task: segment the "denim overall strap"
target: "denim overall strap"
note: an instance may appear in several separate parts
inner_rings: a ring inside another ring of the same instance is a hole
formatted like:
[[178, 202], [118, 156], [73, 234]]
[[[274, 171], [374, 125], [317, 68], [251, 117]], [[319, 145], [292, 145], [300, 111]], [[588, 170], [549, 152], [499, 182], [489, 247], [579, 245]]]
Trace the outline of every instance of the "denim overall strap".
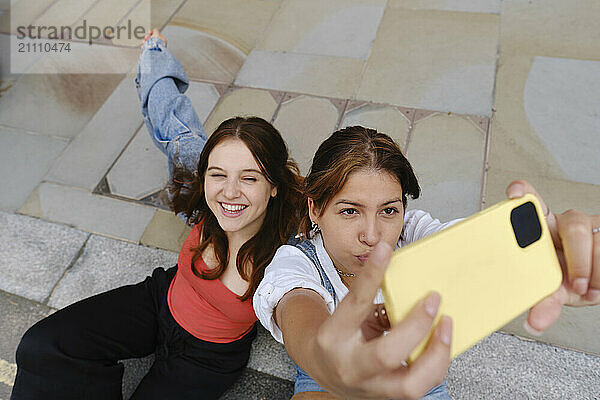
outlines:
[[312, 262], [315, 266], [320, 276], [321, 281], [321, 285], [329, 292], [332, 297], [334, 301], [334, 306], [337, 306], [338, 300], [332, 285], [319, 260], [317, 255], [315, 246], [308, 240], [303, 240], [295, 244], [295, 247], [301, 250]]
[[[337, 306], [338, 300], [332, 285], [319, 260], [317, 255], [315, 246], [308, 240], [291, 239], [288, 244], [293, 245], [304, 253], [312, 262], [319, 273], [322, 286], [330, 293], [334, 300], [334, 305]], [[322, 388], [303, 370], [297, 365], [296, 366], [297, 372], [295, 382], [294, 393], [307, 392], [327, 392]]]

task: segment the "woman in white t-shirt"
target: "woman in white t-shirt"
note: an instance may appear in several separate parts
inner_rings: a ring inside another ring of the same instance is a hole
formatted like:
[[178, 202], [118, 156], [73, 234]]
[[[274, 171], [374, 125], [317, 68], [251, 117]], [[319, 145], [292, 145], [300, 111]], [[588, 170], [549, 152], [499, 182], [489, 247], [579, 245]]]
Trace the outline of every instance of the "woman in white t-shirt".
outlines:
[[[392, 250], [441, 230], [455, 222], [443, 224], [424, 211], [405, 211], [408, 197], [417, 198], [420, 190], [411, 166], [390, 136], [362, 127], [349, 127], [334, 133], [321, 144], [314, 157], [311, 170], [304, 183], [303, 219], [297, 240], [279, 248], [265, 271], [264, 277], [254, 295], [253, 304], [257, 317], [279, 342], [284, 343], [292, 359], [299, 365], [294, 398], [327, 399], [335, 395], [345, 398], [425, 398], [429, 400], [449, 398], [443, 380], [450, 361], [449, 351], [452, 334], [452, 321], [446, 316], [442, 316], [424, 352], [409, 367], [404, 363], [411, 351], [428, 334], [438, 311], [441, 296], [434, 292], [417, 304], [405, 319], [383, 335], [390, 325], [382, 313], [382, 298], [379, 287], [391, 255]], [[531, 185], [524, 181], [514, 181], [507, 187], [507, 195], [512, 198], [531, 193], [540, 199], [565, 279], [559, 289], [531, 309], [524, 327], [533, 334], [540, 333], [558, 319], [562, 305], [580, 306], [600, 304], [600, 217], [570, 210], [562, 214], [552, 214]], [[303, 371], [309, 371], [314, 380]]]
[[[284, 342], [293, 359], [301, 366], [313, 371], [325, 367], [319, 361], [300, 352], [294, 354], [294, 341], [310, 339], [346, 295], [377, 243], [382, 241], [395, 248], [417, 240], [451, 225], [455, 221], [443, 224], [425, 212], [413, 210], [405, 212], [408, 197], [417, 198], [420, 191], [416, 177], [410, 164], [394, 141], [387, 135], [362, 127], [350, 127], [335, 133], [322, 143], [315, 156], [311, 170], [305, 181], [306, 208], [300, 230], [302, 240], [280, 247], [268, 267], [254, 297], [254, 308], [258, 318], [279, 342]], [[442, 318], [431, 346], [439, 366], [428, 372], [428, 380], [419, 390], [407, 386], [403, 393], [412, 397], [418, 392], [429, 400], [450, 398], [442, 381], [448, 357], [446, 349], [450, 343], [451, 323], [448, 318]], [[327, 398], [328, 394], [299, 367], [295, 387], [296, 397]], [[282, 312], [289, 302], [278, 306], [281, 299], [291, 295], [303, 296], [308, 313], [302, 314], [297, 307], [292, 314]], [[424, 305], [435, 315], [439, 301], [439, 295], [433, 294]], [[379, 335], [386, 326], [371, 326], [362, 328], [374, 330], [371, 335]], [[374, 303], [384, 303], [379, 289]], [[432, 351], [424, 355], [423, 359], [432, 358]], [[352, 377], [352, 368], [349, 364], [348, 378]], [[303, 334], [296, 335], [298, 327]]]

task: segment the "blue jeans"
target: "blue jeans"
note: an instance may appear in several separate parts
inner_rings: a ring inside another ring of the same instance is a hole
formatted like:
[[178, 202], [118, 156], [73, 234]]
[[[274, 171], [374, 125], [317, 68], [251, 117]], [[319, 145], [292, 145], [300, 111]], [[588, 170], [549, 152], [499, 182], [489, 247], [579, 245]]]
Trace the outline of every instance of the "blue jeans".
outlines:
[[[297, 366], [297, 372], [294, 389], [294, 393], [307, 392], [327, 392], [322, 388], [308, 375], [301, 368]], [[445, 380], [441, 385], [436, 386], [429, 391], [423, 398], [425, 400], [451, 400], [446, 385]]]

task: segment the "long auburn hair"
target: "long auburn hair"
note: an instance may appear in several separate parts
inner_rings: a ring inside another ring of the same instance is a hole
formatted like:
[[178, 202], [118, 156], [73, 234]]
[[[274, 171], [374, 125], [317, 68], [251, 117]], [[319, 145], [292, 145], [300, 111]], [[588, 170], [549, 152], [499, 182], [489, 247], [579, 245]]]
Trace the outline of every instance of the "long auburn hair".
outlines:
[[322, 142], [315, 154], [308, 176], [304, 179], [303, 192], [303, 198], [301, 202], [301, 220], [299, 226], [298, 233], [305, 238], [309, 238], [312, 224], [309, 216], [307, 199], [311, 198], [322, 216], [329, 203], [337, 193], [341, 191], [349, 176], [354, 172], [369, 169], [386, 171], [396, 178], [402, 187], [402, 201], [405, 209], [408, 196], [414, 199], [418, 198], [420, 191], [417, 179], [409, 162], [403, 154], [399, 146], [387, 135], [378, 131], [360, 126], [351, 126], [337, 131]]
[[[170, 207], [176, 213], [182, 213], [187, 217], [188, 223], [202, 224], [201, 240], [198, 246], [193, 249], [192, 270], [195, 275], [203, 279], [211, 280], [219, 278], [224, 272], [229, 261], [228, 238], [207, 204], [204, 191], [204, 180], [210, 153], [217, 145], [225, 140], [234, 139], [242, 141], [249, 149], [267, 180], [277, 188], [277, 195], [269, 199], [265, 218], [258, 232], [239, 249], [236, 259], [236, 264], [239, 275], [249, 283], [248, 290], [239, 299], [244, 302], [253, 295], [264, 274], [264, 270], [273, 257], [277, 248], [288, 240], [296, 232], [299, 221], [298, 203], [301, 197], [302, 180], [296, 162], [290, 158], [287, 147], [280, 133], [270, 123], [259, 117], [235, 117], [222, 122], [208, 139], [200, 155], [197, 171], [190, 171], [180, 168], [174, 168], [172, 181], [169, 187], [170, 195]], [[212, 246], [218, 264], [208, 271], [199, 271], [194, 264], [208, 246]]]

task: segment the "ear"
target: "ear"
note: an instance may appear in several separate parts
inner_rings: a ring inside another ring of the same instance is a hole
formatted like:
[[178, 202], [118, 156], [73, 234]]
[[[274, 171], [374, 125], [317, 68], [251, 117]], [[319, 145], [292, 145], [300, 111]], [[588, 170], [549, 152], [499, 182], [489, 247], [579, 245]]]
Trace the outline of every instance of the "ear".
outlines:
[[273, 198], [277, 196], [277, 187], [275, 186], [273, 186], [271, 193], [271, 197], [273, 197]]
[[319, 214], [320, 216], [320, 211], [316, 206], [312, 198], [307, 198], [308, 206], [309, 217], [312, 223], [317, 223], [318, 225]]

